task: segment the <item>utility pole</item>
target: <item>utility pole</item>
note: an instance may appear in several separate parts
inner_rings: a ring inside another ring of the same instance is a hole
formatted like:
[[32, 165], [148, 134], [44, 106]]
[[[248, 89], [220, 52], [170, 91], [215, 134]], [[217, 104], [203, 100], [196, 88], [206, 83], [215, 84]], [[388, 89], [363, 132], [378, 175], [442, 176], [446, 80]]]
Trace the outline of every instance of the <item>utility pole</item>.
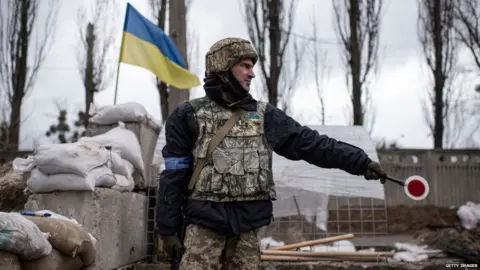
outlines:
[[[157, 19], [157, 26], [163, 30], [167, 35], [168, 33], [166, 28], [167, 12], [167, 8], [168, 0], [150, 0], [150, 7], [154, 10], [155, 14], [154, 14]], [[161, 117], [164, 124], [169, 115], [169, 105], [168, 100], [169, 92], [168, 85], [157, 78], [156, 83], [157, 81], [157, 89], [159, 93], [159, 101], [161, 112]]]
[[[169, 1], [169, 35], [179, 50], [188, 68], [187, 56], [186, 17], [186, 11], [185, 0], [176, 0], [172, 1]], [[186, 100], [189, 100], [189, 91], [187, 88], [186, 90], [178, 89], [170, 85], [169, 87], [168, 104], [169, 102], [168, 111], [169, 115], [176, 106]]]

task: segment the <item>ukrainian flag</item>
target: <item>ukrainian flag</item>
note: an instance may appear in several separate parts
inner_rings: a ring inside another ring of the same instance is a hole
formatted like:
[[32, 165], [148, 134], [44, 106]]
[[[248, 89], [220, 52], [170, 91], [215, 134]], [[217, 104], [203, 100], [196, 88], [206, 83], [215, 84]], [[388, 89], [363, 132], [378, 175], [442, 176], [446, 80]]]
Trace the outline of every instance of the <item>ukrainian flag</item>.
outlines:
[[120, 56], [120, 62], [142, 67], [151, 71], [158, 77], [158, 79], [179, 89], [188, 89], [200, 85], [200, 81], [196, 75], [192, 73], [187, 69], [180, 53], [171, 39], [158, 27], [143, 16], [129, 3], [127, 3], [126, 15], [124, 24], [123, 33]]

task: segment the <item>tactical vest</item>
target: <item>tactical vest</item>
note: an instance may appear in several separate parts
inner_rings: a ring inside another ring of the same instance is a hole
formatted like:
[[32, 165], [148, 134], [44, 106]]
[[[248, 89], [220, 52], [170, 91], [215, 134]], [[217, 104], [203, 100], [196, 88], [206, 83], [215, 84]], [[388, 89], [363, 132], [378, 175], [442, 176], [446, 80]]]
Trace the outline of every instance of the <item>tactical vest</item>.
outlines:
[[[206, 161], [190, 198], [220, 202], [259, 200], [276, 200], [276, 194], [272, 171], [272, 151], [269, 147], [264, 134], [264, 115], [267, 103], [258, 102], [257, 111], [249, 112], [245, 111], [237, 122]], [[189, 101], [195, 109], [196, 121], [199, 128], [199, 132], [193, 154], [196, 164], [198, 159], [206, 157], [209, 143], [216, 133], [232, 115], [231, 111], [221, 107], [207, 97]]]

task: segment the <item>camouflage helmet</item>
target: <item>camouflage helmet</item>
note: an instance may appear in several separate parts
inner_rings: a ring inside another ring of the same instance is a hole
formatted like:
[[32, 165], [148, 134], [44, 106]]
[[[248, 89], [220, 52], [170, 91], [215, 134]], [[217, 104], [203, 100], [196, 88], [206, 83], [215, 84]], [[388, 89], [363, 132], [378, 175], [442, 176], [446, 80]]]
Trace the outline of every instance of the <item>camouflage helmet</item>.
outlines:
[[206, 67], [206, 76], [219, 72], [224, 72], [229, 70], [236, 64], [246, 59], [251, 59], [254, 65], [258, 59], [258, 55], [257, 53], [249, 41], [241, 38], [228, 37], [220, 40], [213, 44], [209, 50], [206, 55], [205, 63]]

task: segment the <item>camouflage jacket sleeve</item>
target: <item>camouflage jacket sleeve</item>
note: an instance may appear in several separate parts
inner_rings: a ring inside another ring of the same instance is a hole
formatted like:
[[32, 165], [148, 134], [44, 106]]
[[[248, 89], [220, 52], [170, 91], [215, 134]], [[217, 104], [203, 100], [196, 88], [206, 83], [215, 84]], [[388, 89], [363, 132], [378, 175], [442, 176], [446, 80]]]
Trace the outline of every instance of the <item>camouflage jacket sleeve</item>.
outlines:
[[194, 116], [194, 111], [192, 107], [189, 103], [183, 103], [174, 110], [166, 121], [164, 128], [165, 132], [166, 144], [162, 150], [162, 155], [164, 159], [165, 168], [161, 173], [159, 177], [159, 187], [157, 204], [156, 209], [156, 222], [160, 235], [174, 235], [182, 225], [181, 213], [182, 199], [187, 190], [189, 180], [193, 170], [193, 160], [192, 151], [198, 134], [197, 127]]
[[317, 131], [313, 130], [306, 126], [303, 126], [280, 110], [269, 104], [266, 109], [264, 122], [265, 134], [269, 144], [276, 153], [290, 160], [302, 160], [322, 168], [335, 168], [343, 170], [354, 175], [361, 175], [365, 171], [370, 160], [368, 156], [363, 150], [359, 148], [344, 142], [338, 141], [325, 135], [320, 135]]

